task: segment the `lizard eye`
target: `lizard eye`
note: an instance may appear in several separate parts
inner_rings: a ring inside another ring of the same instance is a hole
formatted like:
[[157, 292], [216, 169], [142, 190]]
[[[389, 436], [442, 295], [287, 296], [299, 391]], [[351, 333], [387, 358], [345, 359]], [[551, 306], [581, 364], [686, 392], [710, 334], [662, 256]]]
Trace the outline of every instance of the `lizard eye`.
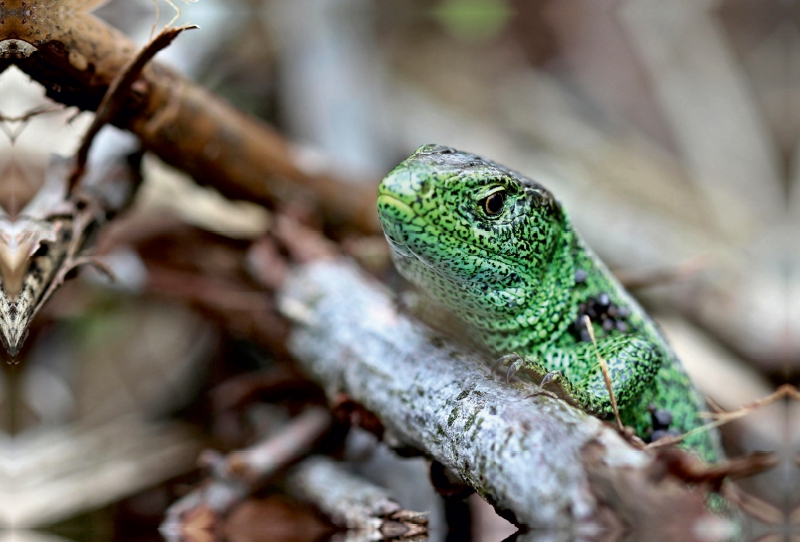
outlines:
[[490, 195], [482, 201], [482, 208], [488, 216], [496, 216], [501, 213], [504, 207], [506, 198], [506, 194], [504, 190], [500, 190]]

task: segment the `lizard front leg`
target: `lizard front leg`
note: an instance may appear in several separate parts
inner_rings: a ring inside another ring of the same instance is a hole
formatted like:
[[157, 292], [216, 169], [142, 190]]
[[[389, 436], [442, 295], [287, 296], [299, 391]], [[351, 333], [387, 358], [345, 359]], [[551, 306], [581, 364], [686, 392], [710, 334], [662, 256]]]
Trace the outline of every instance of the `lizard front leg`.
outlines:
[[604, 417], [612, 413], [613, 409], [603, 373], [597, 355], [606, 361], [611, 379], [611, 385], [618, 407], [622, 409], [636, 401], [652, 380], [661, 365], [662, 355], [652, 343], [632, 335], [605, 338], [597, 342], [597, 351], [592, 343], [580, 343], [572, 347], [557, 349], [543, 349], [538, 356], [519, 356], [512, 354], [500, 358], [499, 362], [510, 363], [507, 378], [520, 370], [538, 382], [543, 389], [551, 391], [567, 402], [597, 416]]

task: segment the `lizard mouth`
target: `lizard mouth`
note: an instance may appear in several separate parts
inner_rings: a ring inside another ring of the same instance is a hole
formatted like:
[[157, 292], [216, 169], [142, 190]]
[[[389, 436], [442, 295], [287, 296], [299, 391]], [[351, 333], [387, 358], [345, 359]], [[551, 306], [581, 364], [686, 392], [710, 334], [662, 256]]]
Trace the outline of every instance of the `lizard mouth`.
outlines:
[[407, 245], [410, 237], [409, 233], [414, 232], [421, 232], [423, 228], [418, 225], [415, 227], [413, 223], [418, 216], [411, 207], [400, 199], [392, 195], [383, 193], [379, 195], [377, 203], [378, 212], [381, 224], [388, 240], [394, 245], [398, 244]]
[[384, 193], [380, 193], [378, 199], [378, 212], [383, 230], [392, 250], [396, 256], [403, 258], [414, 258], [428, 264], [428, 259], [423, 254], [428, 252], [434, 244], [432, 240], [439, 239], [441, 233], [438, 228], [426, 221], [406, 203], [394, 195]]
[[[441, 229], [428, 221], [400, 199], [391, 194], [379, 194], [378, 209], [382, 226], [396, 263], [400, 268], [417, 265], [421, 265], [440, 276], [461, 283], [480, 282], [480, 279], [473, 279], [458, 270], [467, 258], [463, 247], [455, 247], [446, 241], [447, 237]], [[490, 255], [486, 254], [486, 259], [492, 259]]]

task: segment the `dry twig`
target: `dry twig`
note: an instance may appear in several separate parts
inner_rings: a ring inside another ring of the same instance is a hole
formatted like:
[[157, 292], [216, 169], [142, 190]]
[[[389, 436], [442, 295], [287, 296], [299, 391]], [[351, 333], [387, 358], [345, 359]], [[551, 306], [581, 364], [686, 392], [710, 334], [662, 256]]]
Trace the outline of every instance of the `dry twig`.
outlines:
[[600, 356], [597, 348], [597, 344], [591, 320], [589, 316], [584, 316], [584, 324], [589, 334], [594, 347], [596, 357], [602, 369], [603, 374], [606, 387], [609, 393], [612, 407], [619, 432], [625, 433], [625, 428], [621, 420], [612, 384], [612, 380], [610, 374], [606, 361]]
[[84, 173], [86, 164], [91, 146], [96, 136], [104, 125], [111, 123], [127, 101], [127, 96], [146, 65], [157, 53], [171, 44], [184, 30], [198, 28], [190, 25], [172, 29], [166, 29], [150, 42], [115, 75], [97, 108], [93, 121], [83, 138], [80, 146], [76, 154], [76, 162], [75, 167], [68, 180], [68, 195], [75, 189]]
[[[50, 113], [63, 111], [64, 107], [60, 105], [54, 106], [42, 106], [36, 107], [19, 116], [8, 116], [0, 114], [0, 128], [7, 136], [13, 145], [16, 140], [21, 134], [24, 129], [27, 125], [29, 120], [38, 116]], [[10, 128], [6, 123], [19, 123], [18, 127], [14, 129]]]
[[282, 431], [246, 449], [230, 453], [226, 456], [210, 451], [202, 453], [200, 461], [210, 471], [210, 477], [203, 486], [193, 491], [172, 505], [168, 510], [161, 529], [166, 534], [179, 535], [182, 531], [186, 521], [199, 515], [210, 515], [215, 521], [223, 517], [252, 491], [256, 484], [311, 451], [312, 445], [326, 433], [331, 423], [331, 418], [328, 410], [318, 407], [311, 407], [291, 421]]
[[351, 474], [330, 459], [322, 457], [313, 457], [304, 461], [296, 467], [287, 479], [288, 487], [291, 494], [314, 505], [327, 516], [338, 526], [361, 531], [363, 539], [404, 539], [421, 537], [427, 535], [427, 514], [405, 510], [393, 499], [387, 491], [358, 476]]
[[755, 410], [773, 403], [785, 398], [800, 401], [800, 391], [794, 386], [788, 384], [784, 384], [778, 388], [775, 392], [763, 398], [754, 401], [734, 411], [727, 411], [708, 413], [705, 415], [715, 420], [680, 435], [664, 437], [654, 442], [647, 445], [647, 448], [658, 448], [667, 446], [678, 443], [688, 437], [726, 424], [743, 417]]

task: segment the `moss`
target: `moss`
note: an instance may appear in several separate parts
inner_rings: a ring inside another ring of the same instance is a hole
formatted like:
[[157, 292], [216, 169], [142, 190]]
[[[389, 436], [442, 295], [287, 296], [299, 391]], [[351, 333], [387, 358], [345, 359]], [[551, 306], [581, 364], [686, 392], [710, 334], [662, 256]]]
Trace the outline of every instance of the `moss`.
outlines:
[[459, 406], [455, 406], [457, 407], [454, 407], [448, 419], [448, 426], [452, 426], [458, 416], [459, 412]]
[[[482, 425], [484, 418], [480, 417], [481, 418], [477, 418], [477, 422], [471, 436], [471, 438], [475, 438]], [[476, 414], [477, 416], [477, 411]]]
[[483, 408], [482, 406], [478, 406], [467, 419], [464, 429], [465, 432], [469, 430], [475, 422], [478, 415], [482, 410]]

